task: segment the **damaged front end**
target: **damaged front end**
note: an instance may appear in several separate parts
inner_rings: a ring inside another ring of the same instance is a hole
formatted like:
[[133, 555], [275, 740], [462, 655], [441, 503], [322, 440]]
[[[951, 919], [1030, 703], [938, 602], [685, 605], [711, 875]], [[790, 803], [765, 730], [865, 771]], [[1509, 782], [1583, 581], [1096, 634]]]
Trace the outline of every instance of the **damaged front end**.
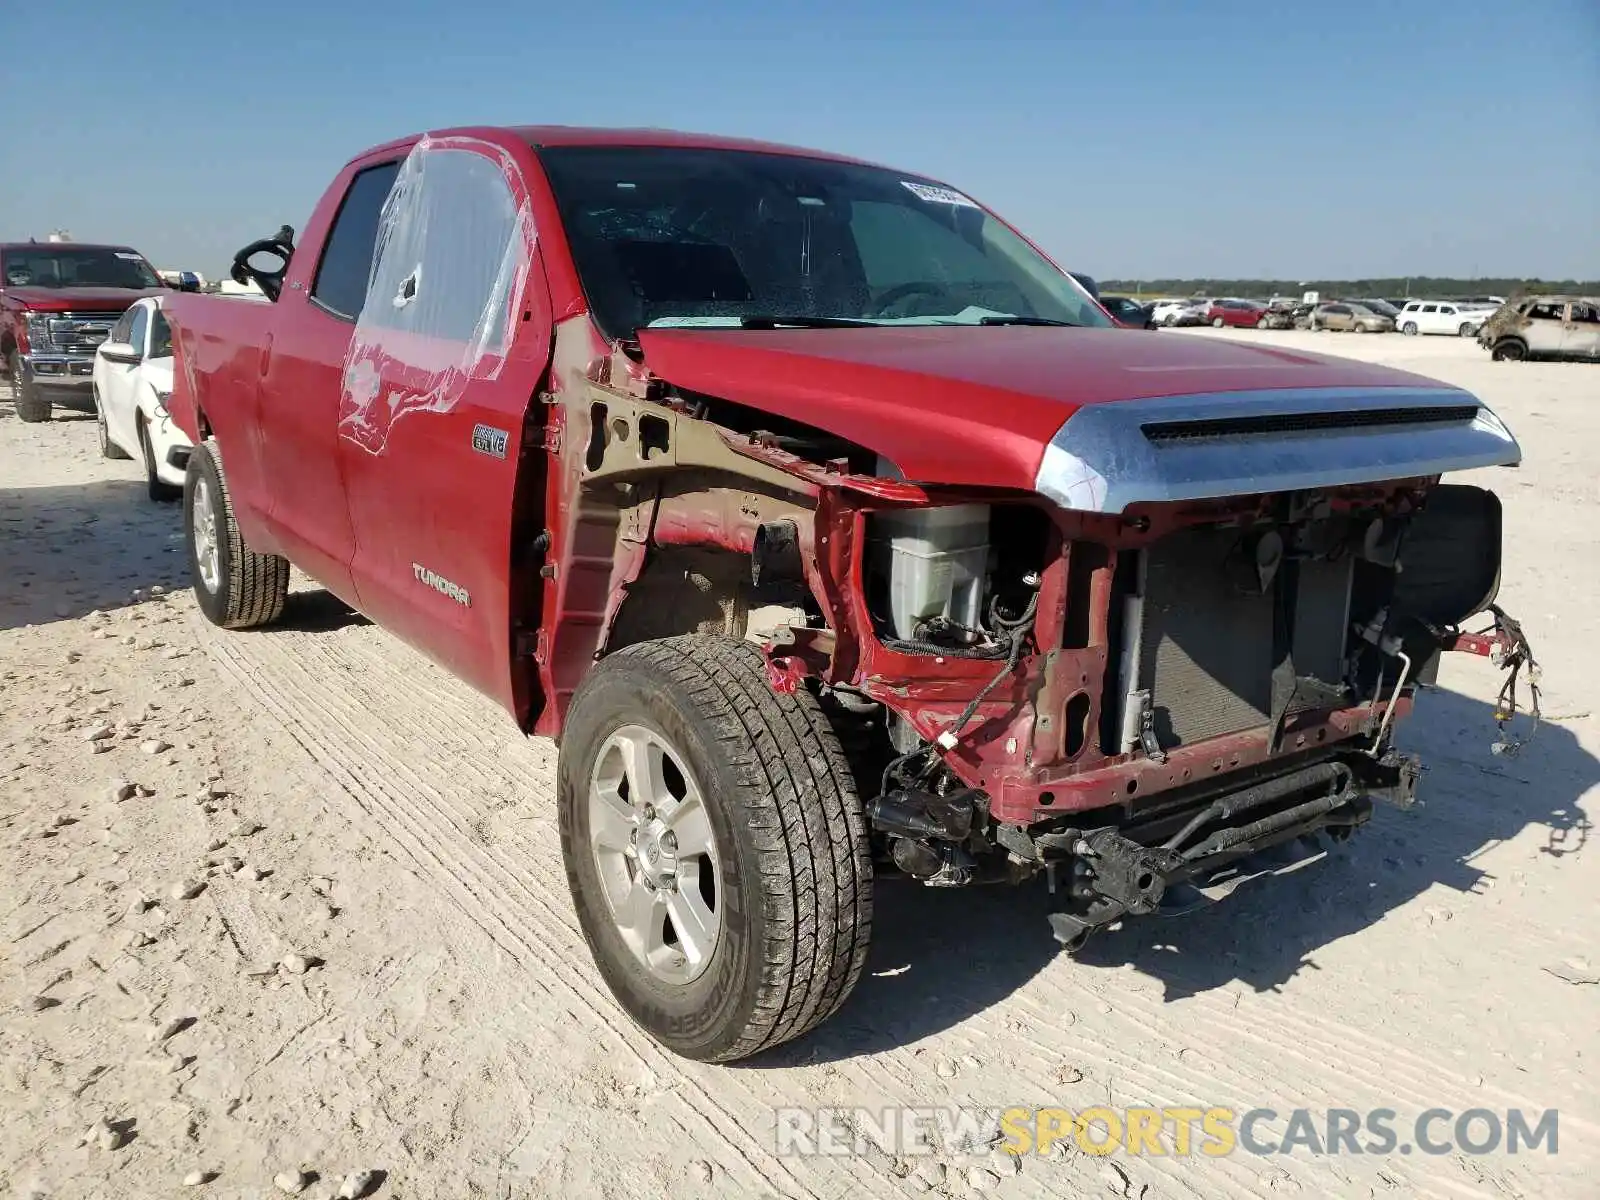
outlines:
[[[814, 691], [849, 754], [880, 867], [936, 887], [1043, 878], [1053, 897], [1055, 935], [1070, 947], [1121, 918], [1190, 908], [1255, 876], [1303, 866], [1315, 834], [1341, 839], [1369, 819], [1375, 802], [1412, 803], [1421, 766], [1393, 746], [1394, 730], [1450, 649], [1493, 655], [1513, 674], [1536, 671], [1520, 628], [1493, 605], [1500, 576], [1501, 508], [1490, 490], [1439, 481], [1441, 473], [1519, 461], [1516, 440], [1476, 398], [1452, 388], [1301, 389], [1099, 404], [1078, 409], [1045, 452], [1034, 492], [921, 485], [901, 478], [892, 462], [826, 433], [659, 379], [634, 356], [592, 360], [561, 401], [559, 446], [567, 465], [563, 576], [544, 570], [559, 637], [541, 661], [543, 688], [559, 697], [595, 656], [684, 629], [752, 636], [764, 644], [773, 687]], [[1483, 611], [1495, 616], [1488, 634], [1463, 633], [1462, 622]]]
[[[928, 493], [920, 504], [892, 503], [839, 490], [818, 506], [818, 591], [824, 611], [776, 637], [768, 650], [780, 681], [814, 680], [850, 719], [882, 721], [860, 774], [881, 862], [933, 887], [1045, 876], [1053, 896], [1055, 936], [1075, 949], [1095, 930], [1128, 916], [1183, 910], [1230, 891], [1249, 877], [1295, 869], [1322, 853], [1311, 834], [1341, 839], [1369, 819], [1375, 801], [1411, 805], [1421, 764], [1393, 747], [1394, 730], [1449, 649], [1491, 654], [1512, 672], [1499, 716], [1509, 718], [1518, 671], [1537, 672], [1519, 627], [1493, 605], [1500, 577], [1501, 507], [1493, 491], [1437, 481], [1443, 471], [1518, 461], [1516, 443], [1492, 413], [1464, 393], [1441, 389], [1380, 396], [1331, 393], [1214, 402], [1108, 405], [1047, 452], [1037, 498]], [[1488, 635], [1463, 634], [1460, 624], [1481, 611], [1495, 615]]]

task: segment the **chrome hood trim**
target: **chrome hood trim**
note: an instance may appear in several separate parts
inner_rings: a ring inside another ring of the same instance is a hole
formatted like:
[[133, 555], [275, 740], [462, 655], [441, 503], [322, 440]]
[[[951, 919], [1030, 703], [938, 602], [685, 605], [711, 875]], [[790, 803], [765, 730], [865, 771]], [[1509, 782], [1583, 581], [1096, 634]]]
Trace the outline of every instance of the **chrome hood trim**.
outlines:
[[[1065, 509], [1117, 515], [1134, 503], [1181, 501], [1321, 488], [1433, 475], [1472, 468], [1521, 463], [1520, 447], [1508, 429], [1488, 407], [1465, 390], [1442, 386], [1437, 388], [1304, 388], [1194, 394], [1085, 405], [1067, 419], [1046, 448], [1036, 477], [1036, 490]], [[1457, 419], [1445, 410], [1464, 410]]]

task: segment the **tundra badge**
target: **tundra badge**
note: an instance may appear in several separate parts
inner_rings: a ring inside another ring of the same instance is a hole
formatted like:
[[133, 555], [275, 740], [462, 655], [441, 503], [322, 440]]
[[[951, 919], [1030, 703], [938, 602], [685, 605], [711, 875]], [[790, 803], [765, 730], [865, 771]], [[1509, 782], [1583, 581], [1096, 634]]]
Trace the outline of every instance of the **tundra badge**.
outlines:
[[412, 568], [417, 580], [443, 595], [456, 601], [465, 607], [470, 607], [470, 597], [467, 590], [413, 561]]
[[472, 447], [475, 452], [503, 459], [507, 458], [508, 438], [508, 431], [483, 424], [477, 424], [474, 428], [472, 438]]

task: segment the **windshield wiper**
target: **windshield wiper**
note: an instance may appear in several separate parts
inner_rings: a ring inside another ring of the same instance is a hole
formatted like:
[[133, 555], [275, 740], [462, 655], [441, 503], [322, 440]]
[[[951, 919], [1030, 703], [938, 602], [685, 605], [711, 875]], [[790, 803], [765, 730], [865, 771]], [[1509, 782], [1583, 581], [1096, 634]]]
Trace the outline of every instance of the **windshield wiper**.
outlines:
[[1043, 317], [1019, 315], [995, 315], [978, 318], [978, 324], [985, 326], [1002, 326], [1006, 325], [1064, 327], [1080, 327], [1077, 323]]
[[744, 329], [774, 329], [782, 327], [809, 328], [850, 328], [875, 327], [876, 323], [871, 321], [844, 317], [801, 315], [782, 316], [772, 315], [750, 315], [739, 318], [739, 326]]

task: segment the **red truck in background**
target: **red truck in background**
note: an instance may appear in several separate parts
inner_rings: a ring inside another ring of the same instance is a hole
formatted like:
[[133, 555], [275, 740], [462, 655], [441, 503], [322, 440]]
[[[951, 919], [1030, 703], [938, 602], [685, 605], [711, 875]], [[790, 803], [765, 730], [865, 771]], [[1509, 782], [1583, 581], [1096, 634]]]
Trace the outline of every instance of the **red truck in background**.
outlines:
[[[1409, 804], [1419, 768], [1392, 746], [1393, 729], [1446, 648], [1494, 649], [1512, 671], [1530, 665], [1519, 629], [1497, 609], [1501, 508], [1492, 491], [1440, 482], [1442, 472], [1520, 461], [1516, 440], [1476, 397], [1433, 380], [1347, 360], [1117, 330], [1089, 293], [986, 207], [945, 183], [814, 151], [656, 131], [471, 128], [397, 140], [357, 156], [336, 177], [304, 228], [246, 247], [234, 264], [273, 304], [178, 296], [168, 303], [178, 357], [172, 409], [194, 441], [183, 505], [196, 594], [206, 617], [229, 629], [268, 624], [283, 612], [290, 563], [502, 704], [525, 731], [559, 739], [558, 819], [573, 901], [601, 974], [633, 1019], [673, 1051], [704, 1060], [733, 1060], [805, 1033], [842, 1005], [864, 965], [877, 874], [937, 886], [1039, 881], [1055, 936], [1070, 948], [1122, 918], [1193, 904], [1220, 872], [1249, 873], [1260, 851], [1348, 835], [1378, 799]], [[1460, 621], [1492, 610], [1494, 637], [1466, 639]]]
[[142, 254], [126, 246], [69, 242], [0, 243], [0, 372], [12, 381], [17, 417], [24, 422], [48, 422], [56, 403], [90, 413], [95, 410], [92, 376], [96, 350], [124, 312], [141, 297], [171, 290]]

